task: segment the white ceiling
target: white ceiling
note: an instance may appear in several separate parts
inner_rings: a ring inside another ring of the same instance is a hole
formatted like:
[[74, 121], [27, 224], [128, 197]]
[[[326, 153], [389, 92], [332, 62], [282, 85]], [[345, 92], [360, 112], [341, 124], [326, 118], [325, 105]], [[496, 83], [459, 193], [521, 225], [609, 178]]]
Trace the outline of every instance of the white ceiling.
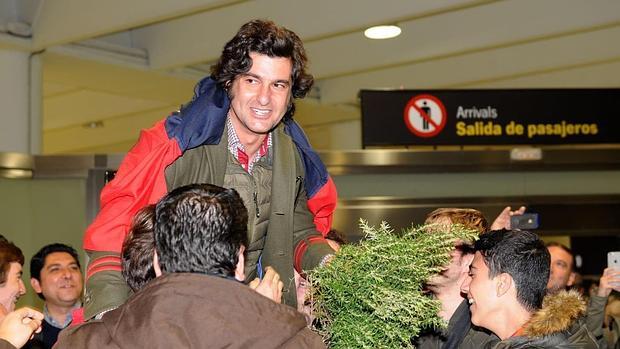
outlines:
[[[204, 76], [224, 45], [242, 24], [253, 18], [268, 18], [295, 31], [304, 41], [317, 82], [311, 98], [300, 104], [297, 118], [304, 126], [316, 147], [335, 148], [348, 144], [337, 139], [360, 138], [355, 125], [359, 119], [357, 92], [363, 88], [445, 88], [620, 87], [620, 0], [516, 0], [494, 1], [466, 0], [316, 0], [312, 1], [286, 0], [233, 1], [229, 0], [122, 1], [58, 0], [0, 0], [0, 48], [43, 53], [43, 114], [44, 148], [45, 153], [112, 152], [126, 151], [135, 140], [139, 130], [161, 118], [190, 98], [194, 82]], [[363, 38], [362, 30], [376, 24], [398, 24], [404, 32], [398, 38], [380, 41]], [[88, 123], [104, 124], [98, 128], [85, 128]]]

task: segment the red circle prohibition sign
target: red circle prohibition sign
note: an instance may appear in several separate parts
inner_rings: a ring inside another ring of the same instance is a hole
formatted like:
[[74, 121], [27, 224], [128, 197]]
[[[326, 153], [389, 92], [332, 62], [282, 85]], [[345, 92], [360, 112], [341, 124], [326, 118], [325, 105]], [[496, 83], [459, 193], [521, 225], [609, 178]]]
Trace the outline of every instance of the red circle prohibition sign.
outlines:
[[[439, 99], [431, 95], [424, 94], [422, 95], [415, 96], [409, 100], [404, 109], [404, 121], [410, 132], [420, 137], [428, 138], [436, 135], [442, 131], [446, 123], [447, 115], [445, 107]], [[430, 115], [415, 103], [421, 100], [425, 100], [430, 101], [438, 107], [441, 112], [441, 117], [439, 123], [433, 120]], [[423, 120], [433, 127], [432, 130], [426, 131], [415, 127], [417, 125], [412, 124], [409, 115], [411, 108], [413, 108]]]

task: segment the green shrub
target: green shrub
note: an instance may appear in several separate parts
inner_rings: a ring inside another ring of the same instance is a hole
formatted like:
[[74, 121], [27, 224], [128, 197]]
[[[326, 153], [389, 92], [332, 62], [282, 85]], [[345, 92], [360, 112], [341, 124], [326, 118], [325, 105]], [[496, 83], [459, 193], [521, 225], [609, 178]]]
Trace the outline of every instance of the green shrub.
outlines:
[[437, 314], [441, 305], [422, 290], [424, 283], [430, 276], [439, 272], [450, 260], [450, 253], [458, 240], [471, 241], [477, 237], [477, 232], [454, 224], [448, 230], [445, 226], [429, 225], [409, 228], [396, 235], [385, 221], [376, 229], [360, 219], [360, 227], [367, 237], [359, 245], [344, 245], [331, 262], [323, 268], [318, 268], [309, 273], [313, 314], [316, 318], [313, 327], [323, 338], [330, 348], [393, 348], [412, 347], [411, 338], [416, 337], [423, 328], [444, 327], [445, 323]]

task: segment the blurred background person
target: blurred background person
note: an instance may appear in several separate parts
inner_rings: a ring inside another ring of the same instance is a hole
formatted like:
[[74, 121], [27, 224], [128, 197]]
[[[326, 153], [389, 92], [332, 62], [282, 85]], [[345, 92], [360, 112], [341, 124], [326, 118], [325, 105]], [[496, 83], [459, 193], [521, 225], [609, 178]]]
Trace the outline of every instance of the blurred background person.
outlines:
[[24, 347], [30, 349], [41, 348], [50, 349], [55, 343], [61, 330], [69, 326], [73, 319], [72, 312], [81, 307], [81, 298], [83, 287], [83, 280], [78, 255], [75, 249], [62, 243], [54, 243], [42, 247], [30, 260], [31, 285], [34, 291], [45, 301], [43, 309], [44, 317], [41, 331]]

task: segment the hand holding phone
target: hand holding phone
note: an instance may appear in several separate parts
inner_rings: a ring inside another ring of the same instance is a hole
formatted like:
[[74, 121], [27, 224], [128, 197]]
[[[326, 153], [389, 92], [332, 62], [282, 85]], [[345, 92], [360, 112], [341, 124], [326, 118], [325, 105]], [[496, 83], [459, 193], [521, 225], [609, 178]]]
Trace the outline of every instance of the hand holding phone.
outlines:
[[514, 215], [510, 217], [510, 228], [513, 229], [527, 230], [531, 230], [539, 228], [539, 217], [537, 213], [526, 213], [519, 215]]
[[608, 267], [604, 271], [599, 283], [599, 287], [596, 294], [600, 297], [607, 297], [611, 293], [611, 289], [620, 292], [620, 251], [613, 251], [608, 253]]

